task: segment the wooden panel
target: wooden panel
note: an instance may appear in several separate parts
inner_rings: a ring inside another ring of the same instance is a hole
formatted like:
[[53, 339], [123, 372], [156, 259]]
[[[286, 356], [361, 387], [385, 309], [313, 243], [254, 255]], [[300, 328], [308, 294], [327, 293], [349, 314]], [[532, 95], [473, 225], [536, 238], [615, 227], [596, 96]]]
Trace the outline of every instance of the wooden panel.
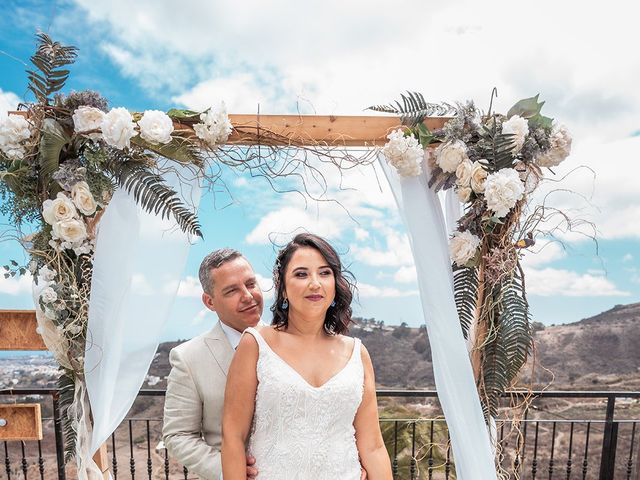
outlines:
[[[258, 131], [258, 127], [280, 135], [294, 143], [310, 144], [325, 143], [332, 145], [363, 146], [384, 145], [387, 140], [386, 136], [394, 129], [401, 125], [399, 117], [387, 116], [327, 116], [305, 115], [252, 115], [230, 114], [230, 119], [234, 127], [240, 131], [250, 132], [251, 136], [243, 136], [236, 131], [230, 138], [228, 143], [246, 143], [246, 138], [254, 138]], [[441, 128], [449, 118], [426, 118], [425, 123], [430, 130]]]
[[37, 324], [35, 310], [0, 310], [0, 350], [47, 350], [47, 349], [40, 335], [36, 332]]
[[4, 426], [0, 426], [0, 440], [43, 440], [40, 404], [0, 404], [0, 425], [4, 424]]
[[[246, 145], [257, 144], [257, 137], [260, 129], [267, 130], [282, 137], [282, 144], [294, 143], [311, 145], [321, 143], [337, 146], [365, 146], [384, 145], [387, 141], [386, 136], [394, 129], [401, 125], [400, 117], [380, 115], [362, 116], [281, 115], [229, 114], [231, 122], [236, 129], [229, 139], [227, 143]], [[428, 117], [424, 123], [431, 130], [441, 128], [449, 117]], [[28, 112], [22, 111], [9, 113], [26, 116]], [[190, 128], [176, 122], [176, 127], [181, 129]], [[273, 138], [268, 143], [273, 144]]]

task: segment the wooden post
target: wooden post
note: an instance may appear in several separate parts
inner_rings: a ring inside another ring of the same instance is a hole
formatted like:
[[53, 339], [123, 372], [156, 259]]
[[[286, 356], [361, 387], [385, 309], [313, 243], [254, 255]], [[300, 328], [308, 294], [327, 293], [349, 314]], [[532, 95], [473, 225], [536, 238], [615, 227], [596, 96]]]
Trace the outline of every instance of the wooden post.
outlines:
[[107, 451], [107, 444], [103, 443], [96, 453], [94, 454], [93, 459], [103, 475], [104, 480], [109, 480], [110, 475], [109, 470]]

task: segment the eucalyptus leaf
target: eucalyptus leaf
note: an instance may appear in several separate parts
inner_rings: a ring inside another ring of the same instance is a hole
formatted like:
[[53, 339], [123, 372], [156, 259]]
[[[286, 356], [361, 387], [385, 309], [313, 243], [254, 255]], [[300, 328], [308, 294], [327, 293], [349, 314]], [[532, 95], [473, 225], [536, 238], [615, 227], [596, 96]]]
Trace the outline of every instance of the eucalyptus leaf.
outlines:
[[166, 113], [170, 118], [178, 120], [199, 120], [200, 112], [190, 110], [186, 109], [171, 109]]
[[521, 100], [514, 105], [507, 113], [507, 118], [511, 118], [513, 115], [517, 115], [523, 118], [529, 119], [539, 114], [545, 102], [538, 102], [539, 94], [535, 95], [537, 96]]
[[553, 122], [553, 118], [548, 117], [541, 115], [539, 112], [538, 114], [530, 118], [528, 121], [530, 128], [534, 129], [538, 128], [542, 128], [546, 130], [551, 130]]

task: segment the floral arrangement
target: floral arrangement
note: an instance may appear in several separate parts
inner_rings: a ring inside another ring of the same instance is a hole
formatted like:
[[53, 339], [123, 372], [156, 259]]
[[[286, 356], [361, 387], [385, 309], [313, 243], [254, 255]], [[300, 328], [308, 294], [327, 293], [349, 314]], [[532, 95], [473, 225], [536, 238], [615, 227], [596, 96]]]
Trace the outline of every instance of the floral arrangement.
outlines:
[[[495, 416], [500, 394], [515, 381], [532, 347], [532, 336], [523, 272], [519, 262], [523, 250], [533, 244], [533, 232], [524, 232], [526, 206], [530, 195], [544, 176], [544, 170], [557, 166], [570, 155], [572, 139], [567, 129], [541, 114], [542, 105], [537, 96], [518, 101], [505, 115], [493, 112], [484, 115], [472, 102], [455, 106], [427, 103], [419, 92], [402, 95], [402, 102], [369, 107], [374, 110], [401, 115], [405, 128], [392, 131], [382, 151], [388, 163], [395, 167], [401, 177], [413, 177], [421, 174], [424, 159], [429, 173], [429, 187], [436, 191], [453, 189], [464, 206], [464, 213], [450, 240], [450, 251], [454, 273], [454, 293], [464, 336], [473, 338], [472, 363], [487, 416]], [[429, 131], [423, 122], [426, 116], [451, 116], [442, 129]]]
[[183, 231], [202, 237], [198, 219], [188, 205], [183, 205], [176, 192], [164, 183], [161, 172], [168, 170], [166, 159], [192, 167], [195, 173], [202, 173], [206, 158], [213, 156], [233, 131], [223, 102], [202, 112], [172, 110], [166, 113], [152, 109], [139, 115], [120, 107], [109, 109], [105, 99], [91, 91], [76, 92], [66, 96], [60, 93], [70, 73], [65, 67], [75, 62], [76, 48], [61, 45], [44, 34], [38, 34], [38, 49], [31, 59], [34, 69], [28, 71], [29, 89], [35, 96], [36, 102], [23, 106], [23, 111], [0, 117], [0, 195], [3, 201], [1, 211], [8, 216], [19, 231], [25, 226], [34, 232], [18, 237], [31, 258], [26, 266], [14, 261], [5, 266], [5, 277], [31, 273], [34, 280], [34, 295], [39, 332], [61, 367], [60, 388], [68, 458], [74, 454], [77, 428], [83, 407], [76, 388], [83, 383], [84, 353], [87, 334], [89, 296], [97, 226], [116, 188], [125, 188], [145, 210], [166, 217], [173, 216]]

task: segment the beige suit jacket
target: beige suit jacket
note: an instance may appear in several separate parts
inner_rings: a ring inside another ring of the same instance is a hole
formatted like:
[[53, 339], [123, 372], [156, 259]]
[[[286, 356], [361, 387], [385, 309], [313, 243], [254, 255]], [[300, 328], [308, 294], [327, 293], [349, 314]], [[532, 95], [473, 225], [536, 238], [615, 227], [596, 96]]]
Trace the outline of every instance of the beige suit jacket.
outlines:
[[219, 322], [211, 330], [172, 349], [170, 353], [170, 361], [172, 369], [168, 378], [164, 411], [163, 440], [170, 455], [204, 480], [219, 480], [221, 473], [221, 427], [224, 396], [227, 374], [234, 352]]

